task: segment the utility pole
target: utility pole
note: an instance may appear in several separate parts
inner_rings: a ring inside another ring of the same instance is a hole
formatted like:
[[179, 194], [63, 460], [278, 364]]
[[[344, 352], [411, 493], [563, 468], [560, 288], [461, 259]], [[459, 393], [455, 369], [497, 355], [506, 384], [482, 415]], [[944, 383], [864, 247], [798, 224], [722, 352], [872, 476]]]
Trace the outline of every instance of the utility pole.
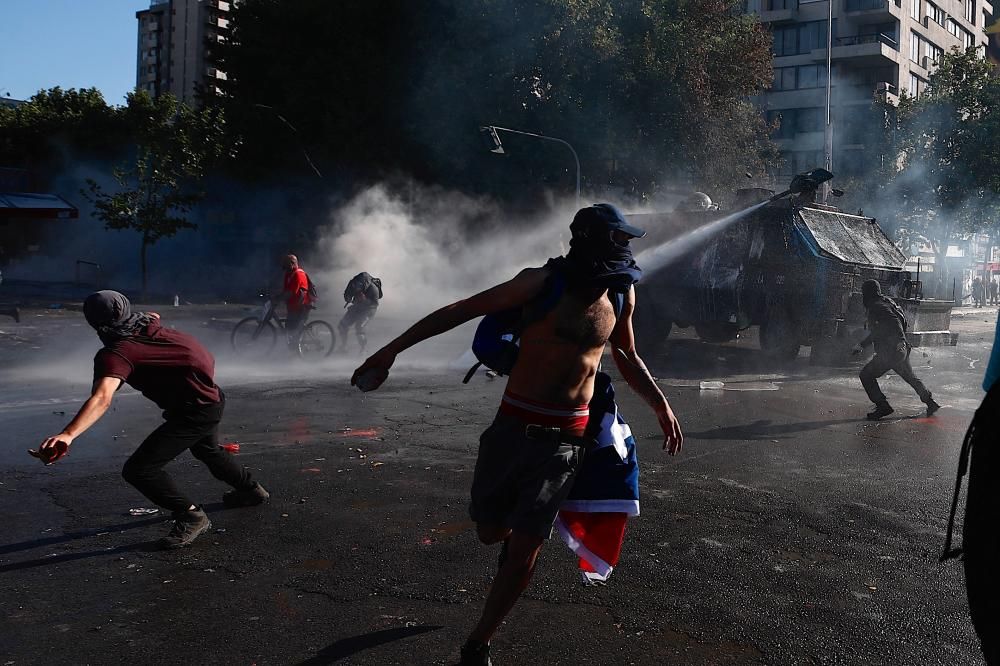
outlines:
[[[824, 168], [832, 174], [833, 166], [833, 133], [831, 109], [832, 87], [832, 42], [833, 0], [828, 0], [827, 42], [826, 57], [826, 88], [825, 111], [824, 140]], [[821, 202], [826, 204], [831, 188], [829, 181], [822, 184]]]

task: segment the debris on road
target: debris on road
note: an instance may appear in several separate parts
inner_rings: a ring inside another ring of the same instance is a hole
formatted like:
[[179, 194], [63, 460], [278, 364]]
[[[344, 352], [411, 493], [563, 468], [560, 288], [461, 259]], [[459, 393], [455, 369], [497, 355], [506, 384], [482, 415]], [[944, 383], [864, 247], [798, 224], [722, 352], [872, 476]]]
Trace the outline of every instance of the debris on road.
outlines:
[[220, 447], [230, 453], [234, 454], [239, 452], [241, 447], [240, 443], [233, 442], [228, 443], [220, 444]]
[[137, 516], [150, 515], [155, 514], [159, 512], [159, 508], [150, 508], [139, 507], [135, 508], [130, 508], [128, 513], [132, 516]]

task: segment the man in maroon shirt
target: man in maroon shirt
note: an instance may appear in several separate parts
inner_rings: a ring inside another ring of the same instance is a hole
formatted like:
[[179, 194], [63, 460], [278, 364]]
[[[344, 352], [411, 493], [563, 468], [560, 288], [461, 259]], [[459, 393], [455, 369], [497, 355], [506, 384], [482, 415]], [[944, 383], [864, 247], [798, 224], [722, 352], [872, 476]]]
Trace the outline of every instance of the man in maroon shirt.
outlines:
[[234, 488], [222, 496], [225, 505], [235, 507], [261, 504], [270, 498], [265, 489], [251, 478], [250, 472], [219, 446], [218, 427], [225, 405], [224, 394], [214, 381], [214, 358], [196, 339], [184, 333], [163, 327], [155, 313], [133, 313], [128, 299], [116, 291], [100, 291], [89, 296], [84, 303], [84, 315], [105, 346], [95, 355], [92, 395], [62, 432], [44, 440], [38, 450], [28, 452], [50, 465], [67, 454], [74, 440], [103, 416], [122, 383], [127, 383], [163, 409], [164, 423], [154, 430], [125, 463], [121, 475], [156, 505], [173, 512], [174, 526], [160, 544], [167, 549], [186, 546], [212, 526], [204, 510], [179, 491], [164, 466], [186, 450], [206, 464], [213, 475]]

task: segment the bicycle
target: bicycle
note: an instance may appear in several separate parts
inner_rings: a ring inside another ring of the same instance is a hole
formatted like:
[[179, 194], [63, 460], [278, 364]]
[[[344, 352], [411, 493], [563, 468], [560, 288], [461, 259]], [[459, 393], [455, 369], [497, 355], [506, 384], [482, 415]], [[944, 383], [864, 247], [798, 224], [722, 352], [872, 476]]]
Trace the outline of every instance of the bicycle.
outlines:
[[[287, 334], [285, 324], [287, 319], [276, 317], [274, 302], [264, 294], [260, 294], [266, 299], [260, 314], [242, 319], [234, 327], [231, 334], [231, 344], [235, 352], [242, 354], [250, 352], [265, 355], [272, 351], [277, 341], [279, 329]], [[333, 328], [328, 322], [321, 320], [313, 320], [303, 326], [296, 341], [290, 345], [301, 358], [320, 358], [329, 356], [335, 348], [336, 336]]]

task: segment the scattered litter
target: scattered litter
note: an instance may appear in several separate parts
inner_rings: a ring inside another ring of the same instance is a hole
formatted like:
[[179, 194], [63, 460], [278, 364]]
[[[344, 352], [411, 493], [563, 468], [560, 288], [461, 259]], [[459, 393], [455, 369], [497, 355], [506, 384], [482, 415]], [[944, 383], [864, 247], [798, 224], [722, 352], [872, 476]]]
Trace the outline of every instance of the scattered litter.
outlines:
[[226, 528], [218, 528], [213, 531], [218, 534], [224, 533], [227, 531]]
[[281, 517], [289, 517], [289, 514], [285, 513], [283, 513], [282, 512]]
[[203, 570], [204, 572], [213, 573], [215, 572], [215, 570], [211, 568], [207, 568]]
[[312, 473], [319, 473], [323, 471], [319, 468], [311, 467], [313, 468], [304, 468], [300, 470], [301, 472]]
[[235, 442], [231, 442], [229, 443], [225, 443], [220, 445], [220, 447], [230, 453], [237, 453], [240, 451], [241, 445]]
[[322, 461], [326, 461], [326, 458], [317, 458], [313, 460], [318, 462]]
[[159, 512], [159, 508], [148, 508], [139, 507], [135, 508], [130, 508], [128, 513], [133, 516], [137, 516], [150, 515], [155, 514]]
[[175, 581], [172, 580], [174, 579], [167, 579], [162, 581], [162, 584], [169, 584]]
[[376, 461], [372, 463], [372, 467], [378, 467], [384, 465], [385, 463]]
[[128, 569], [133, 569], [137, 567], [137, 565], [133, 563], [126, 565], [127, 570]]
[[347, 433], [352, 431], [352, 428], [345, 426], [341, 428], [340, 428], [339, 432], [343, 433]]
[[298, 504], [305, 504], [307, 500], [306, 498], [301, 498], [298, 500]]
[[701, 381], [699, 384], [699, 388], [702, 390], [719, 390], [723, 389], [725, 385], [724, 382], [718, 381]]
[[485, 374], [487, 378], [492, 379], [494, 379], [498, 377], [498, 373], [492, 370], [488, 370]]

